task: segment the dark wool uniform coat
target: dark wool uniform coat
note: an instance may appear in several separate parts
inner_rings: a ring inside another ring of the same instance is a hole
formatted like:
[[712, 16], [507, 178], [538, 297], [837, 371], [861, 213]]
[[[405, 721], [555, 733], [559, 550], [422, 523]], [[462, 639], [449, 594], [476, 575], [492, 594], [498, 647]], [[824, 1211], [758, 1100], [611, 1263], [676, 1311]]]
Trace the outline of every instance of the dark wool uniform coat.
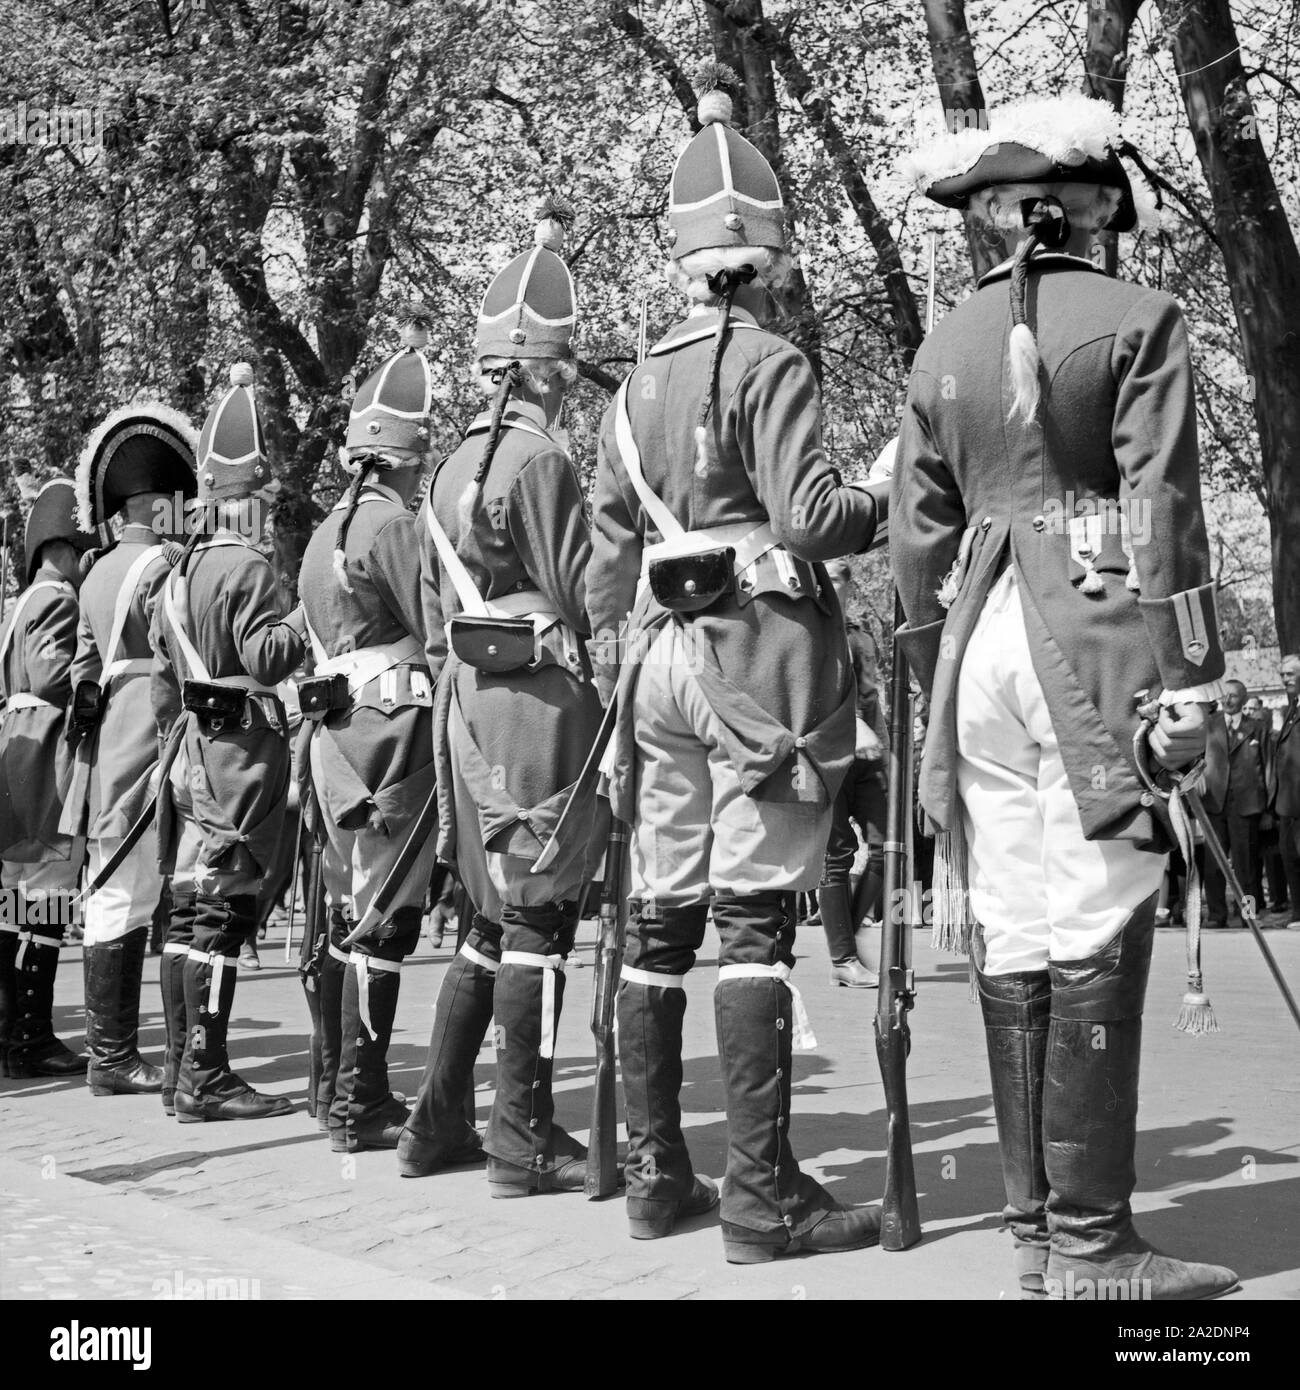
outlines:
[[460, 612], [461, 604], [436, 552], [423, 510], [419, 522], [423, 602], [429, 665], [440, 678], [436, 726], [439, 742], [440, 858], [454, 863], [456, 834], [451, 763], [446, 737], [449, 702], [457, 701], [474, 749], [464, 767], [466, 784], [478, 810], [481, 841], [488, 850], [535, 859], [552, 832], [594, 739], [601, 713], [583, 643], [588, 633], [583, 575], [590, 555], [588, 523], [578, 478], [568, 455], [545, 436], [543, 411], [530, 403], [511, 401], [469, 533], [461, 531], [458, 501], [480, 465], [488, 423], [486, 414], [475, 419], [463, 443], [439, 466], [431, 485], [429, 500], [481, 596], [491, 601], [530, 589], [540, 591], [544, 606], [576, 635], [575, 660], [570, 660], [558, 627], [542, 637], [538, 669], [491, 675], [460, 662], [448, 649], [444, 622]]
[[[147, 693], [147, 676], [153, 658], [148, 634], [163, 582], [170, 571], [163, 558], [159, 536], [144, 525], [126, 525], [120, 543], [96, 561], [81, 585], [77, 649], [71, 676], [73, 689], [83, 681], [99, 681], [107, 661], [128, 660], [138, 663], [136, 669], [114, 676], [107, 688], [101, 723], [80, 745], [78, 780], [88, 785], [85, 833], [91, 839], [124, 837], [150, 799], [149, 778], [158, 756], [157, 731]], [[134, 563], [145, 552], [153, 555], [133, 593], [118, 651], [107, 654], [118, 596]], [[69, 803], [64, 829], [74, 817], [79, 832], [83, 806]]]
[[351, 708], [308, 723], [318, 744], [324, 785], [314, 788], [317, 796], [329, 809], [334, 823], [351, 830], [367, 824], [395, 835], [420, 811], [434, 785], [431, 681], [411, 683], [412, 668], [426, 667], [424, 624], [420, 587], [420, 548], [416, 519], [395, 494], [375, 494], [370, 483], [348, 527], [346, 542], [349, 593], [339, 582], [332, 563], [345, 511], [332, 510], [312, 537], [304, 553], [299, 582], [309, 627], [330, 657], [367, 647], [386, 646], [411, 637], [419, 644], [414, 656], [393, 671], [389, 701], [383, 698], [380, 679], [373, 679], [353, 695]]
[[[220, 869], [227, 854], [238, 845], [244, 845], [261, 874], [273, 863], [282, 827], [291, 773], [286, 714], [278, 695], [249, 700], [247, 729], [232, 721], [218, 732], [206, 732], [195, 715], [181, 710], [181, 682], [196, 675], [188, 669], [163, 601], [158, 602], [150, 635], [157, 655], [152, 685], [153, 707], [160, 735], [183, 739], [182, 757], [188, 759], [194, 819], [205, 841], [204, 861]], [[283, 620], [281, 593], [269, 562], [250, 546], [199, 544], [189, 559], [188, 633], [213, 682], [246, 675], [269, 689], [288, 678], [303, 659], [305, 645], [294, 628]], [[159, 857], [165, 873], [171, 870], [176, 848], [177, 823], [168, 789], [163, 787], [159, 804]]]
[[69, 858], [72, 839], [59, 833], [59, 824], [71, 771], [67, 742], [63, 739], [63, 724], [71, 687], [69, 674], [75, 649], [78, 609], [75, 589], [55, 571], [41, 567], [34, 577], [33, 584], [57, 583], [57, 588], [41, 588], [25, 603], [0, 669], [5, 698], [25, 692], [49, 703], [45, 706], [5, 710], [0, 718], [0, 858], [28, 862]]
[[[932, 701], [919, 798], [934, 825], [951, 828], [956, 798], [956, 687], [962, 656], [991, 586], [1007, 563], [1014, 564], [1034, 668], [1043, 689], [1086, 837], [1161, 842], [1131, 757], [1139, 691], [1186, 690], [1218, 681], [1224, 673], [1200, 494], [1192, 372], [1183, 315], [1169, 295], [1109, 278], [1075, 256], [1040, 254], [1028, 278], [1027, 315], [1042, 357], [1043, 402], [1034, 425], [1006, 419], [1013, 394], [1008, 367], [1009, 263], [988, 273], [973, 296], [944, 318], [917, 353], [898, 444], [891, 505], [891, 560], [907, 620], [900, 644]], [[1104, 591], [1091, 595], [1080, 588], [1088, 568], [1077, 552], [1089, 543], [1089, 513], [1107, 517], [1094, 563]], [[955, 564], [956, 597], [945, 614], [938, 591]], [[1117, 501], [1134, 519], [1126, 537], [1113, 519]]]
[[[694, 314], [672, 328], [633, 372], [626, 395], [645, 480], [686, 530], [767, 521], [786, 550], [801, 561], [818, 562], [864, 550], [874, 536], [874, 502], [861, 490], [843, 486], [821, 447], [819, 392], [809, 362], [790, 342], [760, 328], [750, 314], [738, 307], [719, 361], [718, 388], [708, 423], [708, 466], [703, 477], [696, 470], [695, 429], [708, 378], [719, 313]], [[747, 794], [760, 799], [825, 803], [834, 797], [852, 760], [855, 742], [855, 690], [839, 604], [822, 565], [805, 565], [796, 591], [770, 553], [758, 560], [752, 584], [723, 597], [703, 613], [682, 616], [700, 644], [699, 684], [722, 728], [727, 751]], [[644, 510], [619, 456], [612, 405], [603, 422], [595, 495], [593, 553], [587, 576], [588, 611], [598, 641], [616, 634], [631, 612], [634, 632], [667, 620], [647, 588], [638, 600], [643, 546], [663, 539]], [[615, 815], [633, 819], [632, 664], [624, 662], [617, 755], [611, 793]]]

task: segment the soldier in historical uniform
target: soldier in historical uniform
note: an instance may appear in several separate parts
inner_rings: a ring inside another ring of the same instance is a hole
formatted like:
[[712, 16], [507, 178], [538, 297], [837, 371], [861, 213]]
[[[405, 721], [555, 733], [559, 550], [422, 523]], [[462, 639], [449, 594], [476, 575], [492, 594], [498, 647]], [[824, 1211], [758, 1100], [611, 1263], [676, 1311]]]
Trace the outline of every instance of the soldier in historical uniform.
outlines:
[[258, 895], [284, 829], [290, 769], [286, 713], [275, 687], [299, 665], [305, 652], [301, 609], [285, 618], [272, 566], [254, 547], [264, 526], [267, 491], [272, 484], [250, 366], [241, 362], [231, 370], [231, 385], [207, 415], [198, 448], [199, 503], [190, 539], [163, 588], [150, 633], [157, 659], [152, 684], [152, 707], [171, 762], [159, 794], [159, 853], [171, 880], [172, 909], [165, 950], [181, 959], [181, 976], [164, 982], [171, 1051], [182, 1043], [174, 1101], [181, 1122], [253, 1119], [288, 1113], [289, 1100], [258, 1093], [231, 1070], [227, 1047], [240, 946], [256, 932]]
[[316, 1115], [337, 1151], [395, 1147], [409, 1112], [389, 1090], [386, 1058], [397, 1006], [401, 965], [418, 941], [424, 899], [434, 865], [435, 841], [431, 835], [382, 924], [346, 952], [342, 942], [370, 906], [434, 788], [432, 681], [425, 651], [417, 522], [408, 505], [418, 490], [430, 449], [431, 372], [421, 349], [428, 338], [425, 323], [419, 319], [403, 328], [404, 348], [370, 375], [354, 399], [341, 460], [354, 481], [311, 539], [305, 552], [299, 581], [315, 663], [314, 678], [299, 688], [310, 718], [309, 773], [325, 836], [322, 864], [331, 914], [329, 939], [321, 944], [316, 965], [323, 1040]]
[[[151, 781], [159, 756], [157, 734], [147, 696], [152, 657], [148, 631], [168, 568], [161, 545], [182, 528], [184, 502], [195, 495], [193, 427], [180, 413], [154, 402], [115, 411], [93, 434], [80, 458], [77, 474], [79, 516], [86, 529], [120, 518], [117, 542], [97, 556], [82, 585], [69, 731], [75, 746], [74, 777], [63, 815], [65, 832], [88, 836], [88, 872], [97, 877], [156, 794]], [[84, 949], [89, 1086], [95, 1095], [163, 1092], [165, 1106], [174, 1082], [139, 1055], [138, 1040], [141, 976], [152, 921], [163, 892], [155, 825], [151, 823], [111, 877], [86, 903]], [[163, 982], [180, 967], [173, 953], [160, 963]]]
[[554, 1120], [552, 1077], [554, 1043], [564, 995], [564, 962], [572, 947], [582, 889], [593, 867], [594, 794], [574, 818], [574, 829], [547, 870], [531, 872], [563, 809], [600, 722], [600, 707], [587, 658], [584, 574], [591, 549], [578, 475], [555, 428], [566, 392], [577, 376], [571, 345], [576, 313], [572, 280], [559, 253], [572, 212], [557, 200], [546, 200], [533, 247], [513, 260], [492, 282], [479, 309], [474, 375], [492, 404], [471, 423], [463, 443], [437, 468], [421, 518], [426, 630], [431, 669], [441, 671], [437, 711], [440, 814], [439, 857], [454, 865], [475, 908], [472, 925], [442, 984], [419, 1100], [399, 1147], [399, 1171], [410, 1177], [474, 1156], [479, 1143], [464, 1111], [476, 1056], [491, 1016], [496, 1022], [497, 1087], [483, 1148], [493, 1197], [582, 1189], [586, 1152]]
[[70, 918], [83, 854], [80, 842], [58, 830], [72, 768], [63, 731], [77, 631], [77, 591], [83, 577], [78, 559], [97, 539], [76, 525], [74, 483], [60, 477], [44, 484], [35, 500], [25, 528], [25, 587], [0, 640], [0, 886], [4, 888], [0, 933], [0, 1072], [15, 1077], [72, 1075], [83, 1071], [86, 1058], [69, 1050], [55, 1035], [52, 1022], [53, 987], [63, 935]]
[[983, 276], [977, 292], [944, 318], [917, 353], [899, 439], [891, 514], [891, 556], [907, 620], [898, 640], [932, 700], [919, 797], [939, 836], [935, 911], [967, 902], [977, 925], [974, 947], [1017, 1268], [1025, 1297], [1097, 1297], [1098, 1280], [1133, 1280], [1131, 1296], [1170, 1300], [1214, 1295], [1236, 1282], [1232, 1271], [1165, 1258], [1142, 1241], [1131, 1220], [1142, 1008], [1167, 841], [1132, 761], [1140, 701], [1160, 700], [1149, 748], [1165, 768], [1183, 767], [1202, 752], [1224, 668], [1201, 503], [1191, 364], [1182, 313], [1169, 295], [1109, 278], [1084, 257], [1095, 229], [1131, 230], [1136, 218], [1111, 107], [1085, 98], [1058, 98], [993, 112], [987, 132], [963, 132], [914, 157], [917, 187], [947, 207], [975, 207], [979, 219], [1019, 243], [1014, 257]]
[[667, 1235], [678, 1218], [707, 1210], [719, 1200], [713, 1181], [694, 1175], [679, 1121], [685, 981], [701, 945], [710, 908], [721, 941], [714, 1002], [730, 1147], [720, 1209], [726, 1259], [749, 1264], [793, 1252], [854, 1248], [878, 1241], [879, 1208], [845, 1209], [799, 1167], [790, 1143], [791, 1053], [802, 1012], [789, 978], [794, 961], [795, 895], [818, 884], [836, 795], [854, 757], [855, 693], [840, 607], [821, 561], [865, 549], [873, 539], [878, 507], [867, 491], [844, 485], [823, 451], [818, 388], [809, 362], [791, 343], [759, 326], [769, 286], [789, 272], [785, 213], [776, 177], [757, 149], [728, 126], [731, 102], [716, 86], [699, 103], [701, 130], [678, 157], [670, 193], [671, 277], [690, 307], [623, 384], [602, 425], [587, 600], [605, 685], [622, 662], [611, 795], [612, 813], [632, 824], [630, 921], [617, 1008], [629, 1141], [626, 1170], [630, 1232], [637, 1239]]

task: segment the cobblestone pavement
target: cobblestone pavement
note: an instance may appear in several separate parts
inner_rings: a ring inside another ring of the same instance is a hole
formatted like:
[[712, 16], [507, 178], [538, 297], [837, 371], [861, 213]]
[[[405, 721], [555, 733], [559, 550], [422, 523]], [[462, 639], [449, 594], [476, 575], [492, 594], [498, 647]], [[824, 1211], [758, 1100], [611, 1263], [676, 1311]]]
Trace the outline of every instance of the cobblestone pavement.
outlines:
[[[1008, 1242], [998, 1229], [1001, 1187], [978, 1008], [969, 1002], [965, 963], [935, 954], [917, 934], [918, 997], [909, 1080], [924, 1242], [908, 1253], [868, 1251], [740, 1268], [725, 1264], [715, 1217], [688, 1224], [670, 1240], [630, 1242], [620, 1202], [590, 1203], [573, 1194], [506, 1203], [489, 1201], [481, 1169], [462, 1169], [420, 1181], [398, 1179], [392, 1154], [335, 1155], [305, 1112], [247, 1125], [178, 1125], [152, 1097], [93, 1098], [79, 1081], [0, 1082], [1, 1297], [9, 1299], [99, 1296], [304, 1298], [349, 1292], [376, 1297], [934, 1298], [984, 1299], [1010, 1296]], [[1296, 1033], [1246, 933], [1216, 933], [1205, 942], [1206, 981], [1224, 1032], [1195, 1040], [1171, 1029], [1183, 987], [1181, 933], [1158, 933], [1148, 1006], [1136, 1206], [1146, 1238], [1168, 1252], [1231, 1264], [1244, 1278], [1238, 1298], [1300, 1298], [1300, 1140]], [[882, 1098], [870, 1028], [876, 993], [831, 988], [820, 931], [802, 928], [798, 976], [820, 1045], [795, 1061], [793, 1142], [803, 1164], [847, 1203], [874, 1200], [883, 1181]], [[307, 1016], [295, 972], [280, 963], [280, 942], [270, 942], [259, 974], [241, 972], [231, 1039], [236, 1067], [254, 1085], [302, 1100]], [[697, 1169], [718, 1176], [724, 1167], [725, 1125], [712, 1030], [712, 952], [708, 943], [689, 987], [683, 1118]], [[560, 1122], [585, 1138], [593, 1065], [586, 1027], [592, 970], [573, 972], [555, 1054]], [[391, 1057], [394, 1086], [413, 1094], [420, 1076], [431, 1007], [450, 954], [423, 945], [407, 967]], [[69, 1041], [81, 1029], [80, 950], [65, 949], [56, 996], [56, 1025]], [[143, 1046], [155, 1055], [161, 1043], [156, 957], [147, 962]], [[1288, 978], [1300, 983], [1300, 931], [1268, 934]], [[482, 1052], [476, 1080], [480, 1125], [492, 1100], [491, 1046]], [[584, 928], [582, 953], [591, 965], [590, 928]]]

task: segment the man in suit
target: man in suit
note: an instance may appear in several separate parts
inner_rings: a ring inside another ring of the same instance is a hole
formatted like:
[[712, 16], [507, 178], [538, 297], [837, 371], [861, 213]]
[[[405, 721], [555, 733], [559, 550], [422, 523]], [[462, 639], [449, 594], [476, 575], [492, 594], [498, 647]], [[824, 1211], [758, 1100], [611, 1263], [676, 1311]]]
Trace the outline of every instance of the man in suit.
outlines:
[[[1268, 801], [1266, 772], [1271, 734], [1264, 720], [1250, 717], [1244, 710], [1247, 690], [1239, 680], [1227, 680], [1223, 704], [1228, 736], [1228, 782], [1221, 811], [1214, 817], [1216, 831], [1229, 853], [1234, 870], [1244, 890], [1254, 897], [1256, 912], [1262, 908], [1261, 818]], [[1225, 879], [1211, 857], [1207, 860], [1205, 877], [1209, 927], [1222, 928], [1228, 924]]]
[[[1283, 658], [1281, 673], [1287, 704], [1281, 727], [1272, 740], [1268, 765], [1268, 793], [1269, 805], [1276, 819], [1279, 843], [1287, 883], [1292, 918], [1300, 919], [1300, 654], [1292, 653]], [[1291, 929], [1300, 928], [1300, 920], [1292, 920], [1288, 924]]]

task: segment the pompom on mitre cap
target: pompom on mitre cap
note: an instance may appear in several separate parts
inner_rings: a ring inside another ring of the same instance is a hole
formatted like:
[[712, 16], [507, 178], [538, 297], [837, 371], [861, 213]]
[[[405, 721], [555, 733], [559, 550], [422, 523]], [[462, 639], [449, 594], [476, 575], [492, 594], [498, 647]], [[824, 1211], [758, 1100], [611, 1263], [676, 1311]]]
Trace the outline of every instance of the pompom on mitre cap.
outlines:
[[434, 319], [434, 311], [427, 305], [418, 301], [409, 301], [401, 306], [398, 314], [399, 336], [403, 346], [417, 351], [427, 346], [429, 337], [429, 331]]
[[724, 87], [738, 88], [740, 84], [739, 76], [728, 65], [707, 59], [697, 67], [693, 75], [693, 85], [698, 97], [696, 116], [702, 127], [713, 123], [729, 125], [733, 117], [733, 102]]
[[535, 244], [557, 254], [561, 252], [569, 229], [573, 223], [575, 215], [573, 205], [561, 196], [550, 194], [542, 199], [536, 211]]
[[232, 365], [229, 372], [229, 379], [231, 386], [251, 386], [254, 381], [254, 370], [251, 364], [244, 362], [239, 362]]

